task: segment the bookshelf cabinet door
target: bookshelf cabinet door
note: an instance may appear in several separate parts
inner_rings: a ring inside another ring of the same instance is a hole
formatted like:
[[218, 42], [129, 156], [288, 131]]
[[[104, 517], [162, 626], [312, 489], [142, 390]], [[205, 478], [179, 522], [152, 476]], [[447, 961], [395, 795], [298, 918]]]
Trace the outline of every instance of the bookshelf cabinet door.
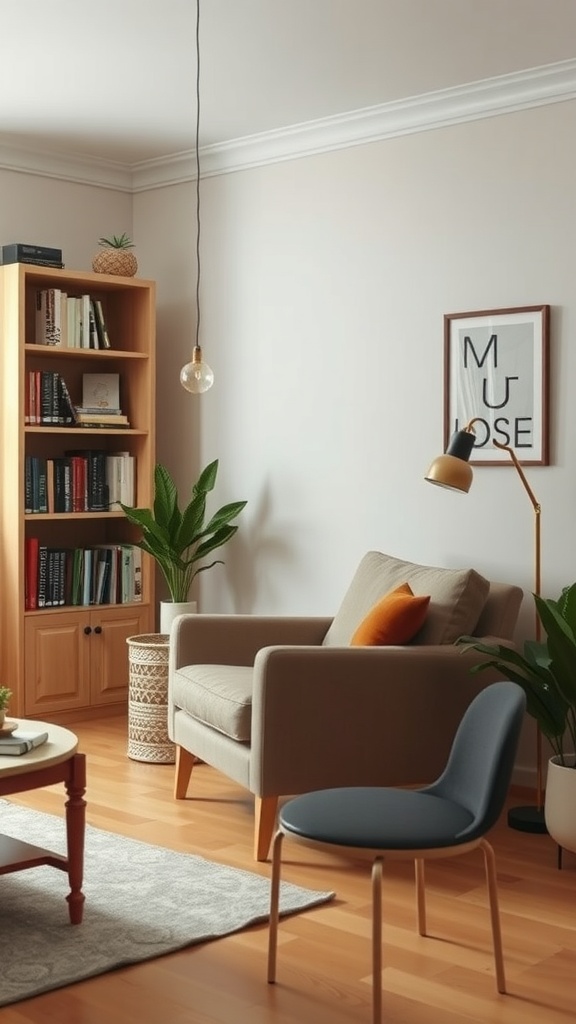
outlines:
[[89, 625], [90, 613], [74, 612], [27, 616], [25, 620], [25, 713], [28, 717], [41, 719], [52, 712], [86, 707], [89, 703], [90, 657], [90, 635], [84, 631]]
[[147, 604], [137, 608], [133, 605], [126, 608], [100, 609], [91, 613], [92, 637], [90, 666], [91, 672], [91, 706], [114, 704], [127, 700], [128, 693], [129, 669], [127, 637], [150, 631], [151, 610]]

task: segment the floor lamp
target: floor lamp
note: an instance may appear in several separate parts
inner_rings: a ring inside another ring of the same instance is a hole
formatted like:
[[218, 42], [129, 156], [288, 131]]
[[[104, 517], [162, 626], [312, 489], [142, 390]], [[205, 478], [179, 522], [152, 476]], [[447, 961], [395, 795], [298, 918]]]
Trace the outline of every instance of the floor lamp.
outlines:
[[[481, 418], [473, 418], [465, 428], [454, 433], [444, 455], [439, 456], [432, 464], [426, 476], [427, 481], [446, 488], [467, 493], [472, 483], [473, 473], [468, 461], [473, 449], [475, 438], [474, 424]], [[508, 814], [508, 825], [522, 831], [537, 833], [547, 833], [544, 817], [542, 770], [542, 739], [540, 730], [537, 725], [537, 748], [536, 752], [537, 766], [536, 805], [511, 808]], [[513, 449], [497, 441], [493, 441], [494, 446], [508, 453], [534, 509], [534, 593], [540, 597], [541, 579], [541, 507], [529, 484]], [[536, 609], [535, 622], [536, 640], [541, 641], [541, 623]]]

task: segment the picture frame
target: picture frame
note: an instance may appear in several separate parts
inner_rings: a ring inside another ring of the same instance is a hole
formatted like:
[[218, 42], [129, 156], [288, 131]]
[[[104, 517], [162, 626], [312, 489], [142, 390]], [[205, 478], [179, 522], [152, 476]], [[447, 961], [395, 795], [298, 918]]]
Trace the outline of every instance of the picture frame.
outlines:
[[494, 446], [493, 439], [512, 448], [521, 465], [549, 465], [548, 393], [549, 387], [549, 337], [550, 305], [530, 306], [444, 314], [444, 445], [445, 449], [454, 431], [462, 429], [473, 419], [476, 439], [470, 462], [477, 465], [512, 465], [508, 452]]

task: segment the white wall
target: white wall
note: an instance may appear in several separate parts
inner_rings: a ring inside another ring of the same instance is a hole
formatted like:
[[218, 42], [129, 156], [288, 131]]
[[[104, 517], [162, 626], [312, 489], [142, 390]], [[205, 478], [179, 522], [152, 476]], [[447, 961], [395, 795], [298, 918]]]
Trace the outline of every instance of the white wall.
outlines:
[[[145, 245], [151, 273], [158, 281], [160, 347], [168, 370], [160, 380], [159, 450], [169, 456], [181, 479], [215, 456], [221, 459], [218, 501], [248, 498], [240, 532], [225, 553], [226, 565], [202, 577], [201, 604], [204, 611], [334, 612], [360, 555], [371, 546], [413, 560], [450, 566], [473, 565], [489, 576], [533, 587], [533, 510], [511, 465], [476, 468], [474, 487], [466, 499], [427, 486], [422, 479], [430, 460], [442, 450], [444, 312], [548, 303], [552, 306], [551, 379], [551, 467], [530, 467], [529, 480], [542, 505], [543, 592], [554, 595], [576, 576], [570, 541], [576, 495], [575, 455], [568, 442], [575, 429], [570, 383], [576, 378], [574, 264], [574, 104], [569, 102], [204, 180], [202, 184], [202, 306], [204, 354], [216, 372], [214, 389], [197, 399], [182, 393], [177, 379], [193, 321], [192, 185], [143, 193], [135, 201], [135, 224], [139, 240], [162, 233], [155, 258]], [[532, 622], [531, 598], [524, 617]]]

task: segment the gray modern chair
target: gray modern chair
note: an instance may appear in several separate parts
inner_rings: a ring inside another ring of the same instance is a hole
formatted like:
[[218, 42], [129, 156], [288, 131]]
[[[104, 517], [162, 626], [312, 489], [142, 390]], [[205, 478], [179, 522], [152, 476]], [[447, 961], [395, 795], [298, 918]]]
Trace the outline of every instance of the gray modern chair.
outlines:
[[279, 813], [279, 827], [273, 843], [271, 907], [269, 931], [268, 982], [275, 982], [282, 841], [285, 835], [309, 845], [320, 846], [372, 859], [373, 943], [373, 1024], [381, 1023], [382, 919], [382, 867], [384, 859], [414, 859], [415, 867], [419, 935], [426, 935], [424, 861], [465, 853], [479, 846], [483, 851], [489, 897], [497, 986], [499, 992], [506, 992], [494, 852], [485, 835], [497, 820], [503, 808], [510, 781], [525, 708], [525, 693], [515, 682], [496, 682], [477, 695], [466, 711], [457, 730], [445, 770], [432, 785], [416, 790], [381, 787], [348, 787], [315, 791], [288, 801]]

